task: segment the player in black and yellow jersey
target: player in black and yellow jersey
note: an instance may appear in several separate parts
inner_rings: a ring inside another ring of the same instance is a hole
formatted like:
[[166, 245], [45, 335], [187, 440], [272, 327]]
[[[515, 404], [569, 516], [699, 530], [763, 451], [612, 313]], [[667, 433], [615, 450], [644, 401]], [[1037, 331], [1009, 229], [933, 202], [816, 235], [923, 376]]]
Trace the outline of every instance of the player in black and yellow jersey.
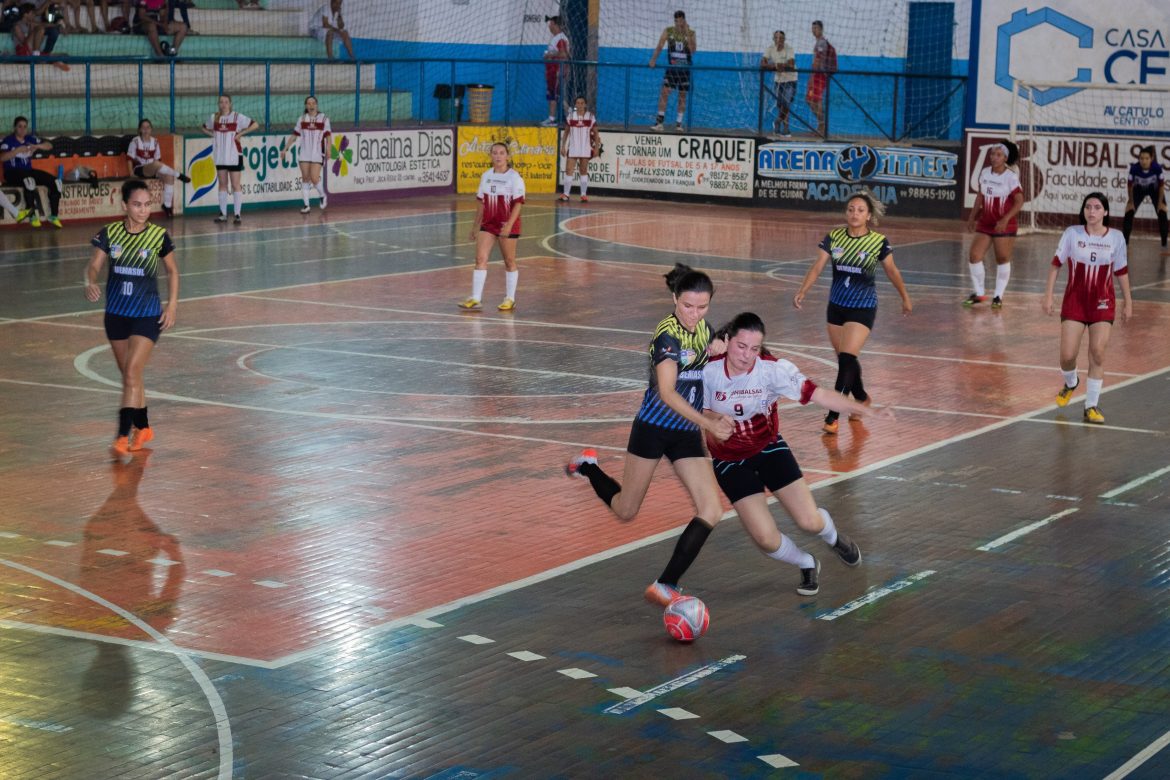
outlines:
[[[794, 306], [800, 310], [805, 296], [827, 263], [833, 261], [832, 281], [827, 312], [827, 325], [830, 341], [838, 357], [838, 374], [834, 389], [862, 403], [870, 403], [862, 381], [859, 356], [876, 320], [877, 298], [875, 279], [877, 267], [881, 266], [901, 297], [903, 314], [908, 315], [912, 310], [911, 299], [894, 261], [887, 237], [871, 229], [883, 213], [882, 205], [867, 190], [851, 195], [846, 204], [846, 227], [834, 229], [820, 242], [818, 255], [793, 299]], [[838, 413], [830, 411], [824, 420], [823, 432], [832, 435], [838, 432]]]
[[[86, 299], [94, 303], [101, 298], [101, 289], [96, 279], [106, 259], [110, 261], [106, 290], [105, 330], [122, 377], [122, 391], [117, 436], [110, 450], [117, 456], [139, 450], [155, 436], [148, 421], [143, 378], [145, 366], [161, 332], [173, 326], [176, 320], [179, 280], [174, 244], [165, 229], [150, 223], [151, 197], [147, 184], [140, 179], [124, 182], [122, 194], [126, 216], [124, 220], [106, 225], [91, 240], [94, 250], [83, 279]], [[161, 302], [158, 287], [158, 275], [160, 261], [167, 271], [168, 297], [165, 305]]]
[[678, 580], [696, 558], [710, 531], [723, 515], [719, 489], [702, 441], [703, 431], [719, 442], [727, 439], [735, 428], [727, 416], [706, 417], [702, 414], [703, 402], [702, 370], [715, 340], [713, 352], [722, 353], [723, 347], [704, 318], [715, 290], [709, 276], [679, 263], [665, 278], [674, 298], [675, 310], [657, 325], [649, 350], [650, 364], [649, 386], [631, 429], [621, 484], [607, 475], [598, 464], [596, 450], [587, 449], [568, 463], [567, 474], [586, 476], [597, 494], [622, 521], [634, 518], [646, 494], [655, 469], [664, 454], [669, 459], [695, 504], [695, 515], [679, 539], [672, 556], [662, 575], [646, 589], [645, 598], [664, 607], [679, 596]]

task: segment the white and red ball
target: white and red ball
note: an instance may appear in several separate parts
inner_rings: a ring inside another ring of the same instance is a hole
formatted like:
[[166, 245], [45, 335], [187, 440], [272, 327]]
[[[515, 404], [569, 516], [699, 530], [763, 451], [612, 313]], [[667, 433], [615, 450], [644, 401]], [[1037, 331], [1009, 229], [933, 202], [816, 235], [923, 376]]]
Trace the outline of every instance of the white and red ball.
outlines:
[[710, 618], [709, 613], [703, 601], [693, 596], [682, 596], [669, 604], [665, 609], [663, 618], [666, 629], [670, 636], [679, 642], [691, 642], [705, 634], [709, 626]]

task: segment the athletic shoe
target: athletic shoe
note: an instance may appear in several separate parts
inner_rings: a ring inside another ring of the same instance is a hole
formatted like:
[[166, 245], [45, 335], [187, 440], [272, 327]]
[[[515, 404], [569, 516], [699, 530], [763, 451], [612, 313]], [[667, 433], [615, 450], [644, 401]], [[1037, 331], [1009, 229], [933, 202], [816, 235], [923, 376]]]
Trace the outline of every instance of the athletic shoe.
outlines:
[[780, 137], [784, 139], [790, 139], [793, 137], [791, 133], [786, 131], [780, 134]]
[[216, 217], [214, 221], [217, 223], [225, 223], [228, 221], [228, 217], [222, 213]]
[[461, 308], [467, 310], [481, 310], [481, 304], [479, 300], [470, 297], [457, 304]]
[[684, 130], [683, 124], [681, 123], [676, 123], [675, 128], [676, 131], [681, 132]]
[[833, 421], [826, 420], [822, 427], [822, 433], [829, 435], [836, 435], [839, 430], [839, 420], [831, 420]]
[[[851, 413], [848, 417], [849, 421], [858, 421], [864, 418], [860, 415]], [[866, 400], [859, 402], [868, 407], [872, 404], [872, 399], [867, 397]]]
[[237, 214], [235, 214], [233, 220], [233, 224], [236, 225], [240, 225], [242, 222], [241, 215]]
[[41, 228], [41, 222], [39, 214], [34, 212], [30, 218], [30, 225], [34, 228]]
[[991, 303], [991, 309], [1001, 309], [1003, 305], [1002, 300], [1000, 296], [994, 296]]
[[176, 177], [178, 181], [185, 183], [190, 183], [191, 181], [190, 177], [184, 174], [180, 173]]
[[61, 221], [55, 214], [51, 216], [47, 217], [46, 221], [55, 227], [60, 228], [64, 227]]
[[322, 211], [326, 210], [328, 200], [327, 195], [321, 195], [319, 204]]
[[582, 464], [588, 463], [597, 464], [597, 451], [590, 448], [586, 448], [578, 455], [573, 457], [565, 466], [565, 472], [567, 476], [579, 476], [579, 470]]
[[311, 210], [310, 206], [306, 204], [300, 209], [300, 213], [303, 214], [309, 214]]
[[662, 122], [656, 122], [655, 124], [651, 125], [650, 129], [652, 130], [661, 131], [665, 128]]
[[126, 436], [118, 436], [114, 441], [110, 448], [111, 454], [117, 457], [129, 454], [130, 448], [129, 438]]
[[169, 207], [164, 204], [162, 207], [162, 211], [167, 218], [173, 218], [174, 213], [173, 212], [173, 208]]
[[983, 302], [986, 300], [986, 296], [982, 296], [972, 293], [969, 297], [962, 302], [964, 306], [970, 307]]
[[799, 595], [806, 596], [811, 596], [816, 595], [819, 591], [819, 579], [818, 577], [821, 565], [819, 560], [813, 556], [814, 566], [809, 568], [801, 568], [801, 581], [796, 590]]
[[131, 452], [136, 452], [142, 450], [144, 446], [154, 438], [152, 428], [148, 427], [143, 429], [139, 429], [134, 432], [132, 443], [129, 448]]
[[1058, 407], [1063, 407], [1067, 405], [1071, 399], [1073, 393], [1079, 386], [1079, 381], [1077, 386], [1070, 387], [1064, 384], [1056, 396], [1055, 402]]
[[588, 197], [586, 195], [582, 195], [580, 198], [580, 202], [583, 203], [588, 203], [589, 201]]
[[643, 594], [646, 601], [664, 608], [668, 606], [676, 600], [682, 597], [681, 591], [676, 587], [656, 581], [648, 586]]
[[843, 562], [848, 566], [855, 567], [861, 563], [861, 554], [858, 546], [844, 534], [838, 531], [838, 539], [836, 543], [831, 546], [834, 551]]
[[15, 221], [18, 223], [25, 221], [35, 214], [35, 211], [31, 209], [25, 209], [19, 211]]
[[547, 118], [540, 123], [540, 127], [555, 127], [557, 123], [554, 118]]
[[1092, 407], [1087, 407], [1084, 412], [1084, 421], [1088, 423], [1097, 424], [1104, 424], [1105, 419], [1099, 407], [1094, 406]]
[[515, 310], [515, 301], [510, 298], [505, 298], [498, 306], [497, 308], [499, 311], [508, 312]]
[[556, 199], [560, 202], [569, 202], [571, 197], [567, 194], [562, 194]]

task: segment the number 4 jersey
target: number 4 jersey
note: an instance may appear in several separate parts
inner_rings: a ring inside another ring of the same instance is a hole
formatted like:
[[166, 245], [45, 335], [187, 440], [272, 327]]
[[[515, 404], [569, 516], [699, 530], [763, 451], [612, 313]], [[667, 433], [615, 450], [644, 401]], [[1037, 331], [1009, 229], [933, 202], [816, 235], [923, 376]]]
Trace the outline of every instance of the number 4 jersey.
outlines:
[[93, 237], [91, 244], [109, 256], [109, 269], [106, 291], [106, 311], [111, 314], [128, 317], [145, 317], [160, 316], [161, 310], [157, 281], [160, 259], [174, 251], [174, 245], [168, 233], [163, 228], [149, 223], [138, 233], [129, 232], [122, 221], [107, 224]]
[[792, 362], [767, 355], [759, 357], [750, 371], [733, 377], [728, 375], [725, 358], [721, 356], [710, 361], [703, 369], [704, 408], [730, 417], [735, 423], [734, 433], [725, 442], [719, 442], [706, 438], [712, 457], [726, 461], [738, 461], [751, 457], [776, 440], [779, 432], [777, 400], [783, 397], [807, 404], [817, 386], [803, 375]]

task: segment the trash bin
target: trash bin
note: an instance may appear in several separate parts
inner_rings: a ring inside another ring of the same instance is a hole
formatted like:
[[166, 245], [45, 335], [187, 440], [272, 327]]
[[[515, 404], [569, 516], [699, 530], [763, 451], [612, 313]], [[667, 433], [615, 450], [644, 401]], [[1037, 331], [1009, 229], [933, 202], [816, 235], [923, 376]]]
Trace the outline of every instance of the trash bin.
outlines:
[[467, 84], [470, 123], [490, 123], [493, 86], [486, 84]]
[[439, 102], [438, 111], [439, 121], [446, 123], [457, 123], [462, 121], [464, 91], [466, 86], [457, 83], [452, 91], [452, 85], [445, 83], [435, 84], [434, 96]]

